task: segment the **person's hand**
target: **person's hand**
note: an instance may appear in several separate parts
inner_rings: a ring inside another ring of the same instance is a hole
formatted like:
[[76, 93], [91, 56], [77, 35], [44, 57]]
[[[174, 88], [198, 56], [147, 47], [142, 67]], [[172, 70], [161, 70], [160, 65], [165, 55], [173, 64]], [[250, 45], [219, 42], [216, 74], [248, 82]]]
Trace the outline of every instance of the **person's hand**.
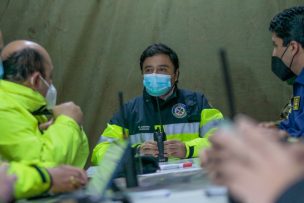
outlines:
[[14, 184], [16, 180], [16, 176], [14, 175], [9, 175], [7, 174], [8, 166], [7, 164], [4, 164], [0, 166], [0, 201], [7, 202], [9, 202], [12, 198], [12, 197], [14, 190]]
[[[290, 155], [296, 159], [298, 163], [304, 163], [304, 146], [302, 142], [294, 142], [296, 143], [292, 143], [286, 144], [286, 153], [290, 154]], [[303, 168], [303, 176], [304, 174], [304, 166]]]
[[88, 179], [86, 174], [84, 170], [70, 166], [66, 165], [47, 169], [52, 178], [52, 186], [50, 191], [54, 193], [58, 193], [69, 192], [78, 189], [82, 187], [87, 183]]
[[73, 119], [80, 125], [82, 124], [83, 116], [83, 114], [79, 106], [76, 105], [72, 102], [68, 102], [56, 106], [51, 110], [53, 110], [53, 114], [55, 118], [59, 116], [60, 115], [64, 115], [69, 117]]
[[[288, 140], [286, 139], [290, 136], [289, 135], [286, 131], [279, 129], [264, 129], [264, 131], [266, 134], [266, 136], [271, 136], [275, 139], [280, 140]], [[261, 129], [261, 132], [263, 132], [263, 129]]]
[[[220, 130], [210, 139], [213, 145], [212, 149], [207, 151], [207, 160], [208, 170], [211, 171], [212, 179], [217, 183], [226, 185], [233, 194], [242, 201], [247, 202], [274, 202], [281, 192], [298, 178], [303, 176], [303, 167], [299, 161], [294, 157], [292, 153], [288, 153], [286, 146], [270, 135], [265, 134], [265, 130], [259, 127], [255, 123], [243, 118], [239, 119], [234, 130]], [[289, 150], [294, 152], [297, 150]]]
[[210, 151], [210, 149], [203, 149], [205, 150], [201, 150], [199, 155], [200, 163], [201, 167], [203, 168], [208, 166], [208, 158], [207, 154], [208, 156], [208, 151]]
[[[272, 122], [270, 122], [267, 124], [265, 124], [265, 125], [261, 123], [256, 126], [259, 128], [260, 134], [262, 134], [266, 136], [271, 137], [274, 139], [279, 140], [287, 139], [289, 136], [287, 132], [283, 130], [279, 129], [276, 127], [271, 127], [272, 123], [271, 125]], [[267, 128], [267, 125], [269, 124], [269, 125]]]
[[276, 122], [270, 121], [264, 121], [266, 122], [262, 122], [258, 124], [259, 127], [268, 128], [277, 128]]
[[184, 143], [180, 141], [176, 140], [169, 140], [164, 142], [164, 156], [166, 157], [170, 157], [185, 158], [186, 154], [186, 147]]
[[52, 119], [50, 119], [50, 120], [44, 123], [42, 123], [39, 125], [39, 129], [42, 131], [47, 130], [50, 125], [52, 125], [54, 120]]
[[159, 153], [158, 149], [157, 144], [155, 141], [151, 140], [150, 140], [148, 141], [147, 141], [140, 145], [140, 154], [143, 155], [148, 155], [152, 156], [157, 157]]

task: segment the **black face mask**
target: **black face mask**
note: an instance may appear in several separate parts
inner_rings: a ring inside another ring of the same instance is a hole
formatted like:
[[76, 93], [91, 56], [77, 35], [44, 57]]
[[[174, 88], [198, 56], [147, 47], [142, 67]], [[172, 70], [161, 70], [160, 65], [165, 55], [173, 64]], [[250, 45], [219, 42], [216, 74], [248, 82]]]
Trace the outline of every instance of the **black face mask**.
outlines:
[[272, 72], [283, 81], [285, 81], [292, 78], [296, 76], [284, 63], [281, 59], [281, 58], [274, 56], [272, 56]]
[[276, 56], [272, 56], [272, 72], [283, 81], [285, 81], [292, 78], [296, 76], [290, 69], [291, 66], [294, 58], [294, 55], [291, 62], [290, 67], [286, 66], [284, 62], [282, 60], [283, 57], [288, 48], [288, 45], [287, 47], [281, 57], [282, 58], [280, 58]]
[[287, 80], [286, 81], [287, 84], [292, 86], [294, 83], [297, 77], [296, 74], [295, 76]]

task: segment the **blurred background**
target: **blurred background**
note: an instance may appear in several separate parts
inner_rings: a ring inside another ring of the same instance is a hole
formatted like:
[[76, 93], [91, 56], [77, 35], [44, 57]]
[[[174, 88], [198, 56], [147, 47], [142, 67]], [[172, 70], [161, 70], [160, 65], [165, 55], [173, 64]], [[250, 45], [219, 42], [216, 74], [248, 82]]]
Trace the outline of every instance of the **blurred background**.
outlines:
[[179, 87], [201, 92], [205, 94], [211, 104], [227, 115], [228, 109], [218, 54], [218, 49], [223, 48], [227, 49], [236, 100], [237, 112], [247, 114], [260, 121], [277, 120], [282, 107], [287, 103], [292, 93], [292, 87], [281, 81], [271, 72], [271, 57], [272, 49], [271, 34], [268, 30], [269, 22], [275, 14], [284, 9], [293, 6], [303, 4], [303, 0], [172, 0], [0, 0], [0, 28], [3, 33], [5, 43], [18, 39], [28, 39], [39, 43], [48, 50], [53, 60], [54, 68], [54, 83], [59, 93], [58, 102], [73, 101], [81, 107], [85, 115], [85, 122], [84, 127], [90, 141], [91, 150], [96, 143], [107, 122], [118, 109], [117, 92], [124, 91], [125, 101], [142, 93], [142, 78], [139, 65], [139, 58], [143, 50], [152, 43], [163, 42], [177, 52], [181, 63], [180, 72]]

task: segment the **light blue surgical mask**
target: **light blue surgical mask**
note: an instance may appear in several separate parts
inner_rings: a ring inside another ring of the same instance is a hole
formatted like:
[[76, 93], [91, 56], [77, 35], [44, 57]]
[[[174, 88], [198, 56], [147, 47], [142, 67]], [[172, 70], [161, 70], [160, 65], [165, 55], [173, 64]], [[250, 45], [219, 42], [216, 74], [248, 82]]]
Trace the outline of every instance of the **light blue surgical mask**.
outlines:
[[3, 79], [4, 71], [3, 64], [1, 58], [0, 59], [0, 79]]
[[171, 88], [171, 75], [159, 74], [155, 74], [144, 74], [143, 84], [146, 89], [147, 92], [152, 96], [161, 96], [166, 94]]

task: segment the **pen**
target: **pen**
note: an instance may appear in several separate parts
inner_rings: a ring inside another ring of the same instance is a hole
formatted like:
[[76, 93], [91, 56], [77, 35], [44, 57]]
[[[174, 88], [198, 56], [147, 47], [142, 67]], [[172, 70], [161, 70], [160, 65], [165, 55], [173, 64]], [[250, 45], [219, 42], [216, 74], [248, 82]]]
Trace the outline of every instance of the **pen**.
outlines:
[[172, 164], [160, 165], [160, 169], [163, 170], [175, 169], [182, 168], [187, 168], [192, 167], [192, 162], [184, 162], [186, 163]]

